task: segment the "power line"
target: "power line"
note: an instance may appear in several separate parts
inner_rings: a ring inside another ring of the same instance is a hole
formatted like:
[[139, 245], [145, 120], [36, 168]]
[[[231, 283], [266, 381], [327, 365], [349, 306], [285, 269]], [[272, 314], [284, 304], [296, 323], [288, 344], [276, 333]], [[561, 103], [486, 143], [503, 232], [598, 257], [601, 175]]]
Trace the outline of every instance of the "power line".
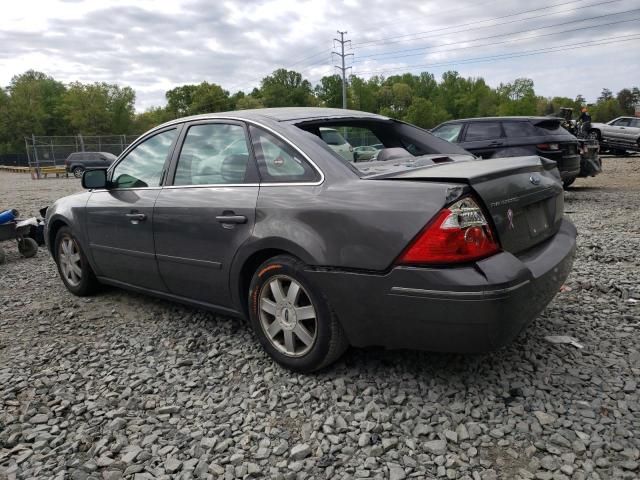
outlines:
[[601, 39], [553, 47], [549, 47], [542, 49], [508, 53], [509, 54], [496, 55], [464, 59], [457, 61], [423, 65], [416, 65], [358, 72], [360, 74], [369, 74], [384, 73], [401, 70], [414, 70], [418, 68], [429, 68], [474, 63], [478, 63], [495, 60], [499, 60], [532, 56], [548, 53], [553, 53], [572, 49], [587, 48], [593, 46], [612, 44], [638, 40], [640, 40], [640, 34], [632, 34], [614, 37], [607, 39]]
[[[517, 35], [524, 33], [542, 29], [550, 27], [543, 27], [524, 31], [481, 37], [463, 41], [440, 44], [427, 47], [416, 48], [363, 56], [354, 61], [354, 64], [361, 63], [361, 58], [370, 58], [393, 54], [392, 59], [403, 58], [423, 55], [425, 50], [429, 50], [439, 47], [444, 47], [494, 38]], [[467, 46], [434, 51], [433, 53], [439, 53], [474, 48], [497, 45], [507, 43], [546, 37], [590, 29], [597, 28], [636, 21], [640, 20], [640, 16], [632, 19], [622, 20], [602, 24], [592, 25], [538, 35], [531, 35], [526, 37], [520, 38]], [[407, 52], [420, 50], [420, 53], [409, 54], [405, 55], [394, 55], [405, 51]], [[387, 58], [378, 59], [379, 61], [388, 60]], [[562, 24], [552, 25], [557, 26]]]
[[340, 39], [334, 38], [334, 41], [339, 43], [341, 48], [340, 52], [331, 52], [339, 57], [341, 61], [341, 66], [335, 66], [341, 71], [342, 79], [342, 99], [343, 109], [347, 109], [346, 82], [346, 70], [353, 67], [345, 67], [345, 58], [348, 56], [353, 56], [353, 53], [349, 53], [345, 54], [345, 44], [349, 44], [352, 42], [349, 40], [345, 40], [344, 35], [349, 32], [343, 31], [336, 32], [340, 35]]
[[[573, 1], [557, 4], [508, 15], [501, 16], [483, 20], [434, 29], [426, 31], [389, 37], [373, 41], [357, 43], [354, 44], [355, 47], [369, 48], [381, 44], [387, 44], [398, 43], [410, 40], [417, 40], [430, 37], [432, 34], [456, 28], [466, 27], [479, 24], [525, 14], [565, 5], [581, 2], [586, 0], [573, 0]], [[534, 19], [544, 17], [558, 13], [565, 13], [577, 10], [579, 8], [574, 8], [553, 13], [547, 13], [535, 16], [512, 20], [496, 24], [468, 29], [464, 28], [464, 32], [516, 23]], [[599, 2], [581, 7], [584, 8], [619, 2], [623, 0], [606, 0], [608, 1]], [[416, 38], [403, 38], [416, 35], [421, 35]], [[448, 33], [461, 33], [457, 31]], [[402, 40], [394, 40], [398, 38], [402, 38]]]

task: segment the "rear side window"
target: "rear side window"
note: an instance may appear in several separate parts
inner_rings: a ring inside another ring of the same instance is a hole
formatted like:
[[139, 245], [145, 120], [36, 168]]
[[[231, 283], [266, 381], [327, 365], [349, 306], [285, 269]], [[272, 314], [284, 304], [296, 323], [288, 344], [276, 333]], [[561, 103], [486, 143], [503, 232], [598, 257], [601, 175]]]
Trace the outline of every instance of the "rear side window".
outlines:
[[250, 131], [251, 139], [262, 182], [269, 183], [315, 182], [320, 180], [320, 175], [294, 148], [271, 133], [257, 127], [251, 126]]
[[512, 138], [528, 137], [533, 136], [538, 136], [545, 133], [542, 132], [532, 124], [527, 121], [521, 121], [517, 122], [503, 122], [503, 126], [506, 136]]
[[194, 185], [235, 184], [244, 183], [249, 159], [249, 152], [243, 127], [239, 125], [218, 123], [195, 125], [189, 128], [180, 153], [174, 179], [174, 185]]
[[440, 138], [450, 142], [457, 142], [463, 125], [461, 124], [448, 124], [440, 127], [432, 132], [432, 133]]
[[468, 124], [465, 136], [465, 142], [495, 139], [502, 137], [502, 130], [499, 122], [473, 122]]
[[633, 119], [630, 126], [632, 127], [639, 128], [640, 128], [640, 119]]

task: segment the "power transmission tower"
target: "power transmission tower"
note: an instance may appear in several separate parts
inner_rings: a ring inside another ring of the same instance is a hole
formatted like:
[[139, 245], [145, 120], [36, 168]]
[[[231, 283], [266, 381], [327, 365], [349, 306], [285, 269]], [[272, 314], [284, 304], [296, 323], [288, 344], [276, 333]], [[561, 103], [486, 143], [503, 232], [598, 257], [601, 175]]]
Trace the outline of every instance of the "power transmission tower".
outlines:
[[345, 40], [343, 36], [349, 32], [345, 31], [337, 31], [341, 38], [334, 38], [334, 47], [337, 41], [340, 45], [340, 52], [333, 51], [332, 54], [338, 55], [341, 60], [341, 66], [334, 66], [341, 71], [342, 79], [342, 108], [345, 109], [347, 108], [346, 70], [352, 68], [351, 66], [347, 67], [345, 65], [345, 58], [348, 56], [353, 56], [353, 53], [345, 54], [345, 44], [351, 44], [351, 40]]

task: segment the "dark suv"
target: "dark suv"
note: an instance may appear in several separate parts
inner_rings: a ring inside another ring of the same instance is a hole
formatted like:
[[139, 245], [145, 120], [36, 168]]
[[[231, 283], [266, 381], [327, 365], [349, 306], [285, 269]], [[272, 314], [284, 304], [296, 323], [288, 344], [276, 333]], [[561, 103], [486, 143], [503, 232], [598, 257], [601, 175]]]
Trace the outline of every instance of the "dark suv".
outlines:
[[70, 154], [65, 161], [65, 164], [67, 171], [72, 173], [77, 178], [81, 178], [85, 169], [98, 167], [105, 168], [109, 167], [117, 158], [114, 154], [107, 152], [76, 152]]
[[580, 160], [577, 138], [561, 127], [561, 119], [544, 117], [489, 117], [448, 121], [437, 126], [431, 131], [437, 136], [458, 145], [477, 156], [485, 158], [514, 157], [528, 155], [538, 155], [555, 161], [565, 184], [571, 183], [580, 172]]

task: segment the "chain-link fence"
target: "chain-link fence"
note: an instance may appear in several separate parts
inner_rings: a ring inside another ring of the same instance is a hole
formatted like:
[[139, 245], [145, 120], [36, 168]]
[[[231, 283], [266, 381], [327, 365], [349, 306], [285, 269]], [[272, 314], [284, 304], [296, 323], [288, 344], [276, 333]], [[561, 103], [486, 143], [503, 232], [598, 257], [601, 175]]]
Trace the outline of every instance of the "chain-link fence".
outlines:
[[37, 136], [33, 135], [30, 137], [25, 137], [25, 143], [28, 165], [36, 167], [45, 166], [53, 166], [64, 165], [64, 161], [71, 153], [84, 151], [89, 152], [108, 152], [117, 156], [129, 145], [137, 138], [137, 135], [119, 135], [85, 136], [81, 135], [71, 136]]

